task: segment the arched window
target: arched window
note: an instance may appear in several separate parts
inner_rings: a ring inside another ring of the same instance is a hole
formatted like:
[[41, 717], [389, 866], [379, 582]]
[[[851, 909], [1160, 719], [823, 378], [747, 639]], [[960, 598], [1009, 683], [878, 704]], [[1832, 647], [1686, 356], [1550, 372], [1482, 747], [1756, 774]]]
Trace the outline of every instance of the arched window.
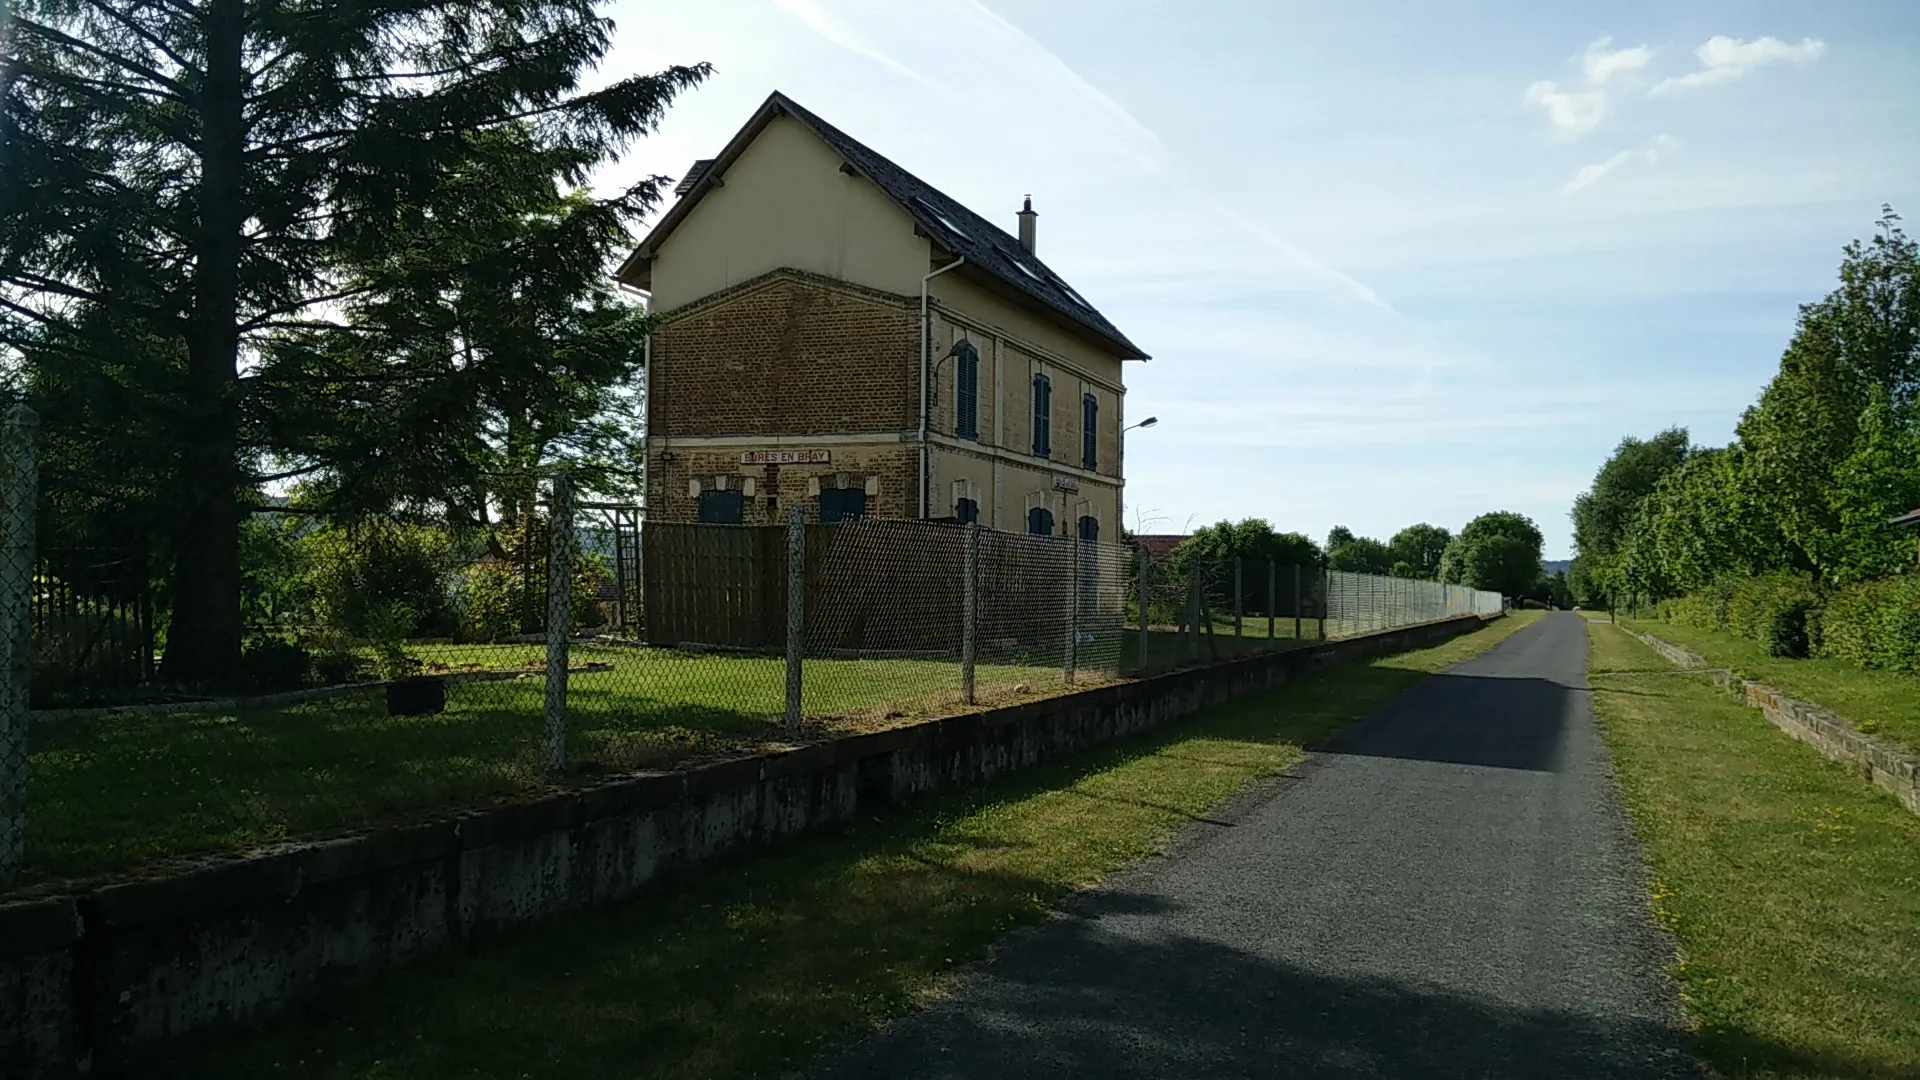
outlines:
[[1054, 530], [1054, 518], [1052, 512], [1044, 507], [1037, 506], [1028, 510], [1028, 533], [1035, 535], [1052, 535]]

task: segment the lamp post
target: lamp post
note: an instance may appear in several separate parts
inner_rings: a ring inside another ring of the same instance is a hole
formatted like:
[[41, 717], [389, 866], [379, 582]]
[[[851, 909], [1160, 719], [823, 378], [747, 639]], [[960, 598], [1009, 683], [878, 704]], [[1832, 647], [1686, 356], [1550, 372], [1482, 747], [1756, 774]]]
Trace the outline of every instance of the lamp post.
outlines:
[[[1124, 487], [1116, 495], [1116, 515], [1114, 525], [1118, 536], [1124, 520], [1123, 513], [1123, 499]], [[1149, 428], [1158, 424], [1157, 416], [1150, 416], [1135, 424], [1124, 426], [1120, 434], [1123, 440], [1126, 432], [1139, 428]], [[1122, 446], [1122, 460], [1124, 460], [1124, 446]]]

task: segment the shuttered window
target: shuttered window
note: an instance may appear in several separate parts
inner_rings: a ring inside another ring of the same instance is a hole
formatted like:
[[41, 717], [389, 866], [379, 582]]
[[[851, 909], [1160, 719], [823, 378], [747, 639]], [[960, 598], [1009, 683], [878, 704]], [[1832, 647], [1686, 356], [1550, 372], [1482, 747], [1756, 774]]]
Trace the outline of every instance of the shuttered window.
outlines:
[[978, 438], [978, 384], [979, 354], [970, 342], [961, 341], [956, 347], [955, 435], [960, 438], [973, 440]]
[[1036, 374], [1033, 381], [1033, 456], [1049, 459], [1051, 450], [1050, 429], [1051, 389], [1050, 379], [1046, 375]]
[[1091, 471], [1095, 470], [1097, 465], [1097, 431], [1098, 401], [1094, 394], [1088, 393], [1083, 396], [1082, 436], [1083, 444], [1083, 453], [1082, 468]]

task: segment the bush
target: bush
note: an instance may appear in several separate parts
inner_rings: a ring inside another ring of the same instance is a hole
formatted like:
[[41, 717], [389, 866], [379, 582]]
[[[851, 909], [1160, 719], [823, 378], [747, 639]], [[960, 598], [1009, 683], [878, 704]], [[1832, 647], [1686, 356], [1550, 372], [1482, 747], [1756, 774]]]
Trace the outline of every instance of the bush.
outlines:
[[1759, 644], [1768, 655], [1801, 659], [1812, 654], [1824, 624], [1820, 618], [1821, 599], [1808, 576], [1782, 571], [1751, 577], [1729, 575], [1716, 579], [1699, 592], [1680, 599], [1663, 602], [1657, 609], [1658, 616], [1668, 621], [1705, 629], [1726, 631]]
[[305, 683], [312, 665], [312, 657], [308, 650], [293, 642], [278, 637], [259, 637], [244, 643], [242, 655], [242, 673], [250, 689], [272, 692], [297, 689]]
[[[519, 565], [488, 556], [465, 570], [459, 589], [463, 609], [462, 636], [471, 641], [497, 641], [524, 634], [544, 633], [547, 615], [545, 568], [538, 566], [536, 579], [529, 581]], [[576, 631], [601, 627], [606, 621], [597, 599], [600, 585], [609, 576], [600, 557], [582, 552], [574, 568], [570, 600], [572, 627]]]
[[303, 539], [312, 567], [309, 578], [315, 615], [323, 625], [354, 637], [371, 638], [392, 633], [387, 624], [393, 611], [404, 610], [413, 614], [403, 636], [450, 636], [455, 622], [449, 587], [451, 560], [449, 538], [440, 530], [373, 519], [348, 526], [327, 526]]
[[1863, 667], [1920, 674], [1920, 575], [1910, 574], [1878, 581], [1860, 583], [1837, 589], [1829, 596], [1821, 615], [1817, 655], [1841, 660]]

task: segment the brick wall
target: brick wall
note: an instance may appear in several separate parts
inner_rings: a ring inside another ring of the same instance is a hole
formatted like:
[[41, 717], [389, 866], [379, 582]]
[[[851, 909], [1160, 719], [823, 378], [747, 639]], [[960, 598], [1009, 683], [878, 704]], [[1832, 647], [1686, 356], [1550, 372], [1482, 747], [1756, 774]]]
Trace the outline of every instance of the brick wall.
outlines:
[[917, 301], [784, 269], [668, 313], [654, 338], [649, 413], [652, 435], [814, 434], [904, 430], [917, 424], [918, 390]]
[[896, 436], [874, 442], [826, 444], [832, 460], [823, 464], [741, 465], [741, 447], [683, 447], [650, 453], [648, 519], [676, 524], [697, 521], [697, 498], [691, 494], [690, 484], [697, 481], [704, 490], [712, 490], [723, 477], [729, 490], [743, 490], [751, 480], [751, 498], [747, 498], [743, 524], [776, 524], [784, 522], [792, 504], [799, 501], [811, 522], [819, 519], [819, 497], [810, 493], [810, 480], [825, 488], [847, 487], [864, 488], [873, 482], [867, 503], [868, 515], [878, 518], [916, 517], [917, 445], [902, 443]]

